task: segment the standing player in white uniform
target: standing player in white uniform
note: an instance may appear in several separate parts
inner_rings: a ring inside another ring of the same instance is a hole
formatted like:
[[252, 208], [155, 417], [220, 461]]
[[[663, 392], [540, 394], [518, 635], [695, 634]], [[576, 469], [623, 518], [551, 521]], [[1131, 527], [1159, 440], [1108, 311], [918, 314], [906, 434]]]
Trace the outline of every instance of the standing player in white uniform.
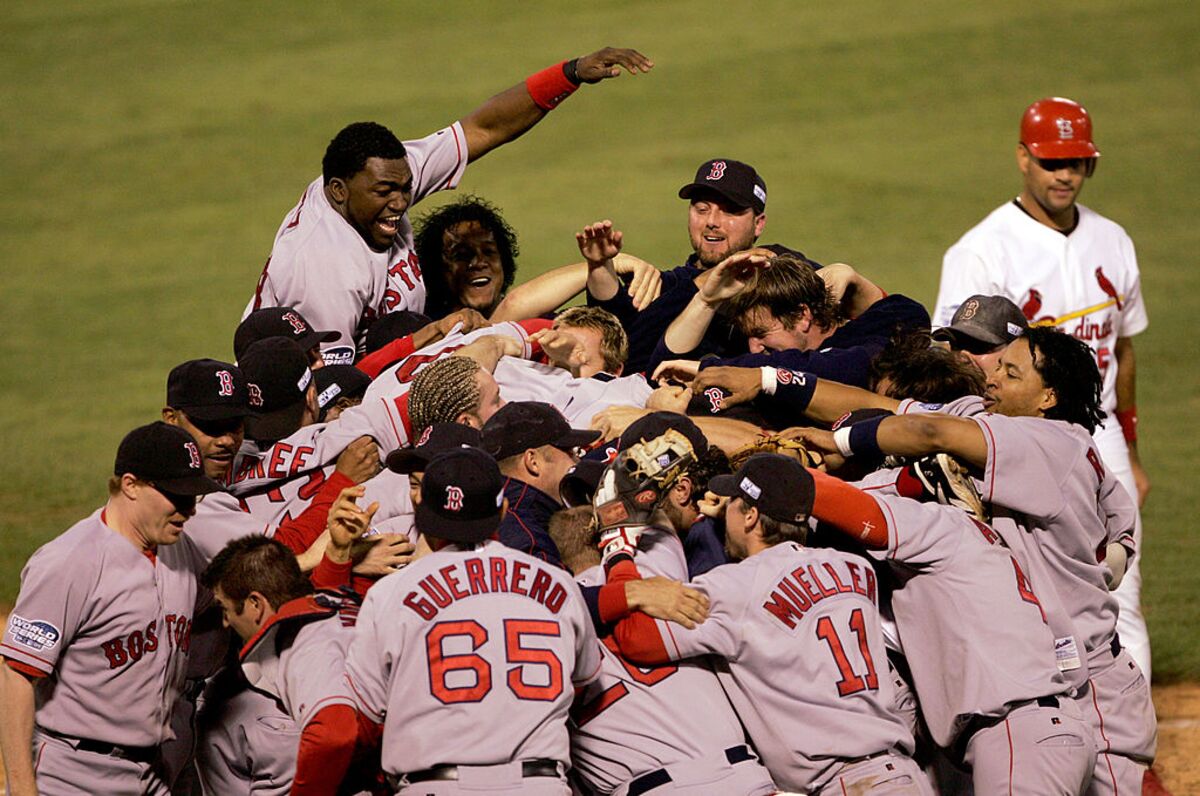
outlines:
[[495, 533], [503, 512], [502, 478], [495, 462], [478, 448], [460, 448], [437, 455], [425, 468], [415, 518], [434, 551], [380, 582], [366, 595], [345, 666], [362, 721], [382, 726], [382, 767], [400, 794], [570, 794], [564, 775], [569, 765], [567, 716], [576, 688], [588, 685], [598, 676], [601, 652], [579, 589], [567, 572], [488, 539]]
[[199, 448], [182, 428], [159, 422], [130, 431], [118, 449], [107, 505], [39, 549], [22, 571], [21, 589], [0, 643], [0, 704], [0, 740], [10, 793], [19, 796], [90, 793], [122, 795], [167, 794], [158, 759], [160, 744], [171, 737], [170, 718], [183, 686], [192, 619], [203, 556], [183, 533], [184, 522], [193, 514], [196, 496], [220, 490], [217, 483], [204, 475]]
[[594, 53], [552, 66], [488, 100], [467, 117], [422, 139], [401, 143], [387, 128], [373, 122], [352, 123], [337, 133], [324, 154], [322, 176], [314, 180], [280, 226], [271, 253], [243, 316], [262, 307], [297, 307], [315, 327], [340, 332], [337, 344], [321, 346], [327, 364], [351, 364], [365, 330], [377, 316], [396, 310], [423, 311], [426, 292], [406, 210], [435, 191], [456, 187], [467, 164], [525, 133], [584, 82], [593, 83], [619, 75], [621, 66], [634, 75], [651, 69], [652, 62], [636, 50], [605, 48]]
[[[1109, 418], [1094, 436], [1104, 462], [1140, 504], [1145, 498], [1150, 483], [1136, 452], [1135, 356], [1131, 337], [1146, 329], [1147, 321], [1134, 246], [1122, 227], [1076, 202], [1084, 180], [1093, 173], [1100, 153], [1093, 144], [1091, 120], [1084, 108], [1071, 100], [1047, 97], [1025, 110], [1016, 157], [1025, 184], [1022, 193], [965, 234], [945, 255], [934, 322], [948, 326], [957, 307], [971, 294], [1004, 295], [1016, 303], [1032, 324], [1054, 324], [1092, 346], [1103, 380], [1102, 407]], [[1118, 631], [1122, 642], [1148, 678], [1152, 672], [1149, 639], [1140, 606], [1140, 566], [1136, 559], [1116, 592], [1119, 604]], [[1134, 535], [1141, 550], [1140, 516]]]

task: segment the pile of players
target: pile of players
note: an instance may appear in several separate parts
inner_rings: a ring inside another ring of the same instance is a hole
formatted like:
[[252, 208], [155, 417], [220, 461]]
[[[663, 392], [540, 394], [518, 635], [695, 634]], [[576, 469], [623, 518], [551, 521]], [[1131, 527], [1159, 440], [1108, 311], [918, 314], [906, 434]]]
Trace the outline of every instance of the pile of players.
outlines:
[[[706, 161], [683, 189], [693, 255], [666, 272], [623, 252], [623, 235], [606, 220], [577, 234], [582, 260], [515, 285], [516, 235], [489, 203], [470, 197], [425, 216], [415, 237], [406, 210], [431, 192], [456, 186], [467, 163], [526, 131], [581, 85], [653, 66], [639, 52], [609, 48], [541, 71], [431, 137], [402, 143], [380, 124], [350, 124], [331, 141], [318, 177], [286, 218], [233, 344], [236, 362], [189, 360], [168, 374], [162, 420], [133, 430], [120, 442], [105, 505], [31, 557], [3, 640], [1, 741], [11, 793], [475, 793], [720, 794], [1137, 793], [1154, 754], [1155, 722], [1147, 681], [1117, 628], [1132, 612], [1111, 591], [1135, 576], [1138, 505], [1114, 472], [1131, 470], [1132, 335], [1146, 325], [1132, 248], [1120, 228], [1074, 202], [1097, 157], [1086, 111], [1065, 99], [1036, 102], [1023, 118], [1018, 156], [1025, 189], [948, 252], [936, 330], [923, 306], [843, 264], [820, 265], [787, 245], [764, 245], [767, 185], [751, 166], [729, 158]], [[587, 305], [556, 311], [582, 293]]]

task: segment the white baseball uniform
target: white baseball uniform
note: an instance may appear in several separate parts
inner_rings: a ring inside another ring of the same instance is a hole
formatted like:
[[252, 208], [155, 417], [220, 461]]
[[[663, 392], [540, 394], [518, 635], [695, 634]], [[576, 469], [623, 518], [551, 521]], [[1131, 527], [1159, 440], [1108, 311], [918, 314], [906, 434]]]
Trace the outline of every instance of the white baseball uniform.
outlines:
[[[1012, 201], [994, 211], [949, 249], [944, 258], [934, 323], [947, 324], [960, 303], [972, 294], [1003, 295], [1015, 302], [1031, 322], [1048, 321], [1092, 346], [1102, 377], [1102, 407], [1109, 417], [1093, 436], [1104, 462], [1131, 495], [1136, 495], [1126, 444], [1116, 417], [1116, 375], [1115, 348], [1117, 339], [1131, 337], [1146, 329], [1148, 321], [1140, 287], [1140, 278], [1133, 242], [1120, 226], [1078, 203], [1079, 223], [1067, 236], [1036, 221]], [[1117, 628], [1123, 643], [1147, 675], [1151, 670], [1150, 644], [1140, 606], [1140, 564], [1134, 560], [1116, 592], [1120, 608]], [[1140, 516], [1134, 534], [1140, 549], [1141, 538]]]
[[[144, 553], [106, 524], [101, 509], [35, 551], [23, 570], [21, 590], [0, 643], [0, 653], [17, 669], [35, 677], [34, 762], [39, 792], [47, 794], [90, 792], [134, 794], [167, 792], [154, 761], [158, 746], [171, 737], [170, 721], [174, 704], [182, 691], [199, 576], [207, 562], [185, 534], [176, 544], [159, 546], [153, 554]], [[135, 756], [88, 750], [96, 743], [135, 749]]]
[[377, 583], [365, 597], [345, 666], [361, 715], [383, 727], [382, 761], [385, 772], [395, 779], [441, 765], [457, 765], [458, 782], [422, 782], [419, 790], [402, 788], [401, 793], [434, 792], [430, 786], [467, 786], [473, 781], [491, 782], [494, 791], [517, 793], [569, 793], [562, 776], [521, 777], [521, 761], [552, 760], [563, 774], [569, 764], [567, 716], [576, 689], [597, 679], [601, 652], [579, 588], [566, 572], [496, 542], [487, 542], [474, 549], [447, 548], [421, 558]]
[[[865, 778], [880, 785], [887, 778], [897, 793], [928, 793], [928, 786], [909, 756], [914, 738], [897, 712], [879, 619], [875, 575], [869, 563], [856, 556], [829, 549], [812, 549], [788, 541], [769, 548], [733, 565], [717, 567], [688, 584], [706, 593], [710, 601], [709, 618], [692, 630], [636, 614], [619, 623], [616, 634], [622, 653], [638, 663], [658, 663], [709, 654], [725, 661], [718, 676], [772, 778], [782, 788], [812, 793], [873, 792], [857, 781]], [[619, 562], [608, 574], [613, 583], [626, 578], [633, 567]]]
[[[326, 198], [323, 176], [310, 183], [297, 205], [286, 216], [277, 233], [270, 256], [242, 317], [261, 307], [282, 306], [297, 308], [315, 329], [340, 331], [341, 339], [321, 345], [327, 364], [353, 364], [357, 345], [370, 322], [382, 314], [398, 310], [424, 311], [426, 292], [413, 241], [412, 227], [407, 212], [403, 215], [394, 242], [386, 252], [375, 252]], [[465, 132], [457, 122], [422, 139], [405, 141], [406, 159], [413, 176], [411, 207], [435, 191], [457, 187], [469, 159]]]
[[570, 372], [556, 366], [510, 357], [503, 357], [493, 373], [505, 401], [539, 401], [551, 404], [562, 413], [573, 428], [586, 428], [597, 413], [611, 406], [626, 406], [643, 407], [653, 391], [642, 374], [614, 377], [604, 374], [583, 378], [572, 377]]

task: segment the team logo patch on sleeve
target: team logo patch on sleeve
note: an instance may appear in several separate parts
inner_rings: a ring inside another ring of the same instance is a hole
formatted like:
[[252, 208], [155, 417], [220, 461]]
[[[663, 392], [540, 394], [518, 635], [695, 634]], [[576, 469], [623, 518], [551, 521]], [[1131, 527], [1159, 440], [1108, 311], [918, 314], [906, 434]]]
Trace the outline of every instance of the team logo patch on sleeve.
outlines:
[[14, 614], [9, 617], [8, 632], [16, 643], [36, 651], [47, 651], [53, 649], [57, 644], [61, 636], [59, 629], [49, 622], [42, 620], [29, 620]]
[[355, 356], [355, 350], [353, 346], [335, 346], [321, 350], [322, 356], [326, 365], [346, 365], [353, 364]]

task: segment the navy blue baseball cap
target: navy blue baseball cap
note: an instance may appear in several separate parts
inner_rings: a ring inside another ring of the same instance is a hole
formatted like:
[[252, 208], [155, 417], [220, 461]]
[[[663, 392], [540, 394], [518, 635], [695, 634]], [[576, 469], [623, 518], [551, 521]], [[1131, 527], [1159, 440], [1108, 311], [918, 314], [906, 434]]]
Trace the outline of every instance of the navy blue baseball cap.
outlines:
[[395, 473], [408, 474], [423, 471], [431, 460], [440, 453], [463, 447], [481, 447], [481, 435], [478, 429], [459, 423], [435, 423], [424, 430], [414, 446], [393, 451], [386, 459], [386, 466]]
[[245, 417], [256, 413], [249, 404], [249, 393], [246, 379], [240, 368], [232, 364], [210, 359], [200, 359], [185, 361], [171, 370], [167, 381], [166, 406], [181, 410], [191, 419], [217, 421]]
[[183, 428], [159, 421], [135, 429], [128, 433], [119, 445], [114, 464], [114, 475], [121, 476], [128, 473], [166, 492], [179, 495], [194, 496], [220, 491], [221, 485], [204, 475], [202, 458], [194, 438]]
[[693, 181], [679, 189], [679, 198], [692, 199], [697, 192], [711, 191], [718, 194], [737, 206], [743, 208], [752, 208], [756, 214], [764, 213], [767, 196], [765, 183], [752, 166], [736, 160], [720, 158], [707, 161], [700, 166]]
[[424, 534], [460, 544], [475, 544], [493, 536], [498, 529], [502, 515], [504, 479], [494, 459], [479, 448], [463, 447], [439, 453], [426, 465], [421, 486], [421, 501], [415, 508], [416, 527]]
[[812, 475], [797, 460], [779, 454], [763, 453], [751, 456], [733, 475], [719, 475], [709, 481], [707, 489], [721, 496], [742, 498], [745, 503], [756, 507], [764, 514], [780, 522], [799, 523], [807, 521], [815, 502], [815, 484]]
[[340, 339], [341, 333], [335, 330], [325, 331], [315, 331], [297, 309], [286, 307], [268, 307], [251, 312], [237, 327], [234, 338], [234, 348], [235, 358], [240, 362], [245, 351], [254, 343], [267, 338], [279, 336], [287, 337], [297, 343], [304, 352], [324, 342], [332, 342]]

